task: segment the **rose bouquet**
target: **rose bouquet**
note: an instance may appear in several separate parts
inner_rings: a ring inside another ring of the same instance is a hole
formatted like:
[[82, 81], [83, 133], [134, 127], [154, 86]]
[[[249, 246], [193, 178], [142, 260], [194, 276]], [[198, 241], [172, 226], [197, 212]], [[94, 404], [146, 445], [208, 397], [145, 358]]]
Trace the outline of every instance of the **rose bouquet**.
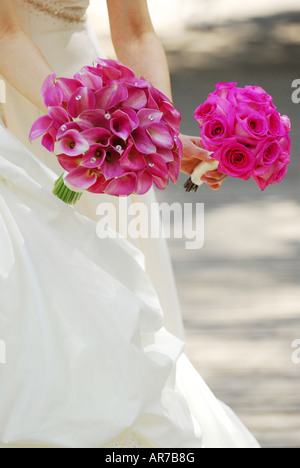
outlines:
[[245, 180], [252, 177], [261, 190], [265, 190], [267, 186], [280, 182], [287, 173], [287, 167], [290, 161], [291, 140], [289, 134], [291, 130], [291, 124], [288, 116], [281, 116], [273, 103], [273, 98], [260, 87], [256, 86], [247, 86], [243, 88], [238, 88], [236, 83], [218, 83], [215, 90], [202, 105], [195, 110], [195, 119], [200, 123], [202, 147], [211, 153], [212, 161], [199, 164], [185, 185], [187, 191], [196, 191], [202, 183], [201, 178], [206, 172], [216, 170], [227, 175]]
[[104, 193], [116, 196], [127, 196], [133, 193], [143, 194], [150, 190], [153, 183], [161, 190], [166, 188], [170, 179], [175, 183], [179, 177], [182, 155], [182, 145], [179, 139], [179, 131], [181, 115], [173, 106], [170, 100], [142, 77], [138, 79], [132, 70], [115, 61], [99, 59], [91, 66], [86, 66], [71, 79], [57, 78], [55, 73], [46, 78], [42, 90], [42, 96], [48, 109], [48, 115], [42, 116], [33, 124], [30, 134], [30, 140], [42, 137], [42, 145], [48, 150], [55, 153], [60, 164], [65, 172], [56, 182], [53, 193], [67, 203], [74, 205], [84, 190], [94, 193]]

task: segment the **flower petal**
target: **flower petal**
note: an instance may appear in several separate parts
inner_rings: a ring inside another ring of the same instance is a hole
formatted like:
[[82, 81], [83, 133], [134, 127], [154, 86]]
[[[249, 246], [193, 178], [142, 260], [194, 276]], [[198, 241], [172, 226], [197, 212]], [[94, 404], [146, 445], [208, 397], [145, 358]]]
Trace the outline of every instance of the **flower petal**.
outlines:
[[180, 131], [181, 113], [175, 109], [169, 111], [164, 114], [164, 118], [173, 130], [177, 133], [181, 132]]
[[139, 127], [132, 133], [132, 137], [137, 150], [144, 154], [148, 154], [157, 152], [156, 151], [156, 147], [150, 137], [146, 132], [146, 130]]
[[170, 133], [166, 127], [164, 125], [160, 124], [154, 124], [147, 128], [147, 132], [150, 136], [153, 142], [159, 147], [167, 149], [172, 149], [174, 145], [174, 141]]
[[122, 106], [121, 110], [128, 115], [132, 129], [133, 130], [139, 127], [139, 120], [137, 116], [136, 112], [134, 109]]
[[169, 178], [164, 179], [157, 176], [153, 175], [153, 181], [156, 187], [160, 190], [165, 190], [167, 187], [169, 183]]
[[95, 93], [96, 102], [95, 107], [98, 109], [108, 110], [113, 107], [117, 107], [122, 101], [126, 100], [128, 93], [126, 86], [122, 83], [120, 83], [115, 85], [106, 87], [100, 90]]
[[153, 124], [154, 123], [159, 123], [163, 117], [163, 113], [157, 110], [149, 109], [141, 109], [137, 114], [139, 121], [141, 127], [145, 128]]
[[112, 149], [108, 149], [106, 156], [101, 167], [102, 172], [106, 179], [111, 179], [120, 176], [124, 171], [121, 165], [120, 164], [120, 154], [116, 151]]
[[66, 123], [70, 121], [68, 114], [64, 108], [60, 106], [50, 106], [48, 110], [48, 114], [51, 119], [53, 119], [54, 124], [57, 129]]
[[73, 121], [69, 122], [67, 122], [60, 127], [57, 132], [57, 140], [60, 140], [64, 135], [66, 133], [70, 130], [75, 130], [79, 132], [81, 131], [81, 129], [77, 123]]
[[128, 140], [127, 139], [131, 133], [132, 129], [130, 120], [129, 119], [128, 115], [120, 110], [116, 110], [112, 115], [112, 117], [110, 121], [110, 127], [112, 132], [124, 140]]
[[106, 154], [106, 152], [104, 148], [103, 148], [99, 145], [92, 145], [87, 153], [82, 157], [82, 161], [81, 164], [83, 167], [92, 168], [97, 168], [101, 166], [105, 158]]
[[61, 91], [58, 87], [53, 87], [45, 97], [44, 101], [46, 106], [48, 107], [51, 106], [60, 106], [62, 103], [63, 99], [63, 95]]
[[81, 162], [81, 156], [77, 157], [73, 157], [63, 154], [58, 154], [57, 157], [59, 163], [62, 167], [62, 168], [68, 172], [70, 172], [80, 166]]
[[130, 107], [134, 109], [140, 109], [144, 108], [147, 104], [147, 97], [145, 93], [142, 89], [138, 88], [129, 88], [128, 91], [128, 95], [127, 99], [124, 100], [123, 105], [126, 107]]
[[66, 132], [62, 138], [59, 142], [59, 147], [62, 152], [67, 155], [72, 156], [77, 156], [82, 154], [89, 150], [89, 143], [85, 139], [78, 131], [74, 130], [69, 130], [71, 131]]
[[135, 192], [135, 193], [139, 195], [142, 195], [146, 193], [151, 189], [153, 182], [153, 178], [149, 171], [146, 168], [145, 170], [138, 174], [138, 179], [137, 186]]
[[120, 160], [120, 163], [124, 170], [128, 171], [132, 171], [136, 172], [141, 170], [145, 168], [146, 164], [145, 159], [141, 153], [135, 148], [132, 143], [130, 144], [129, 144], [126, 150], [122, 156]]
[[172, 182], [175, 183], [177, 182], [180, 172], [181, 167], [181, 163], [182, 159], [180, 155], [178, 153], [174, 153], [174, 161], [170, 163], [167, 163], [168, 172]]
[[147, 165], [148, 163], [148, 170], [152, 173], [150, 174], [155, 175], [161, 178], [167, 178], [168, 176], [168, 171], [167, 166], [165, 162], [162, 157], [158, 154], [150, 154], [145, 157], [146, 163]]
[[128, 196], [134, 192], [135, 192], [137, 184], [137, 178], [136, 174], [132, 173], [127, 173], [123, 175], [123, 176], [113, 180], [109, 183], [105, 191], [106, 194], [117, 196]]
[[79, 167], [77, 168], [67, 175], [66, 180], [69, 184], [77, 188], [83, 189], [87, 189], [94, 185], [97, 179], [97, 177], [94, 171], [83, 167]]
[[93, 110], [95, 107], [95, 102], [96, 102], [94, 94], [90, 88], [82, 87], [77, 89], [70, 99], [68, 106], [68, 113], [74, 118], [78, 117], [82, 112], [89, 110]]
[[50, 133], [48, 133], [44, 135], [41, 142], [42, 144], [48, 151], [53, 153], [55, 148], [55, 140]]
[[107, 186], [109, 183], [102, 174], [98, 175], [97, 174], [97, 179], [95, 183], [89, 188], [87, 190], [92, 193], [105, 193], [105, 190]]
[[109, 122], [110, 121], [105, 118], [105, 111], [98, 109], [96, 109], [92, 110], [84, 111], [76, 120], [77, 123], [83, 131], [84, 130], [90, 129], [96, 127], [100, 127], [110, 131], [110, 126]]
[[57, 81], [57, 85], [61, 91], [63, 95], [63, 100], [64, 102], [68, 102], [72, 96], [82, 85], [78, 80], [66, 78], [58, 78]]
[[97, 91], [103, 87], [103, 81], [102, 77], [94, 73], [93, 73], [85, 67], [80, 72], [73, 76], [78, 81], [84, 86], [92, 89], [95, 91]]
[[49, 93], [54, 86], [55, 88], [56, 77], [56, 73], [53, 73], [46, 77], [41, 90], [41, 96], [43, 97], [44, 101], [46, 97]]
[[53, 122], [51, 118], [47, 115], [45, 115], [36, 120], [33, 125], [31, 129], [30, 134], [29, 136], [30, 140], [34, 140], [40, 137], [44, 134], [47, 133], [53, 124]]
[[111, 136], [111, 133], [107, 130], [103, 128], [97, 127], [82, 131], [82, 135], [90, 145], [95, 144], [101, 145], [105, 147], [109, 145], [109, 141]]

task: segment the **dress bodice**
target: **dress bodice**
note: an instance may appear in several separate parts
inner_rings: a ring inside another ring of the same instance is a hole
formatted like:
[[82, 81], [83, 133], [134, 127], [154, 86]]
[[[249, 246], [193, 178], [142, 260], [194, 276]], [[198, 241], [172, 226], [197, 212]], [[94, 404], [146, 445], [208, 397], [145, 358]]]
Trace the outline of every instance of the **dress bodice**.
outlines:
[[89, 0], [21, 0], [21, 3], [25, 3], [31, 8], [38, 12], [45, 14], [54, 18], [63, 20], [67, 22], [83, 22], [86, 10], [89, 5]]

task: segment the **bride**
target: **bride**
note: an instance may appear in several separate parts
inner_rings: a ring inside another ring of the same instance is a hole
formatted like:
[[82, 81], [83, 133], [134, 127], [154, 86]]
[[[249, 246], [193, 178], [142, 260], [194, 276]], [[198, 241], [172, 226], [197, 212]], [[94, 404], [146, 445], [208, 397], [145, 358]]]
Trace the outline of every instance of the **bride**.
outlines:
[[[256, 448], [258, 444], [229, 408], [217, 401], [184, 354], [182, 324], [169, 257], [164, 242], [152, 239], [140, 240], [136, 246], [122, 237], [99, 239], [96, 234], [96, 206], [107, 198], [86, 193], [74, 211], [51, 194], [54, 181], [61, 170], [54, 156], [44, 150], [39, 143], [29, 144], [28, 135], [32, 123], [46, 111], [39, 92], [45, 77], [54, 71], [60, 76], [69, 77], [102, 54], [86, 19], [87, 0], [0, 0], [0, 72], [6, 84], [6, 101], [1, 110], [3, 122], [0, 126], [0, 337], [6, 348], [6, 364], [0, 364], [0, 448], [36, 447], [99, 448], [103, 447], [226, 448]], [[113, 41], [119, 59], [138, 74], [146, 77], [163, 92], [171, 97], [169, 74], [164, 53], [153, 30], [145, 0], [107, 0]], [[200, 147], [199, 139], [182, 135], [184, 150], [182, 170], [189, 173], [208, 156]], [[207, 175], [204, 180], [215, 190], [221, 186], [224, 176], [215, 171]], [[138, 200], [150, 205], [155, 199], [152, 191]], [[117, 198], [108, 200], [117, 204]]]

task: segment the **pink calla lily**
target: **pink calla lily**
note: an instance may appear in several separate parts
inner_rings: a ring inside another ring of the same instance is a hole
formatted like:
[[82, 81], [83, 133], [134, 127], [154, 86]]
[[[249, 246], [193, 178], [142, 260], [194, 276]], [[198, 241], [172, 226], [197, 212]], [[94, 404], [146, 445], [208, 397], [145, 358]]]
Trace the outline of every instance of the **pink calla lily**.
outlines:
[[173, 183], [176, 183], [178, 179], [180, 173], [181, 165], [182, 158], [181, 157], [178, 153], [174, 153], [174, 161], [172, 162], [167, 163], [167, 167], [170, 178]]
[[67, 175], [66, 180], [69, 184], [77, 188], [82, 189], [87, 189], [94, 185], [97, 179], [97, 177], [94, 171], [93, 170], [82, 167], [78, 167], [71, 172]]
[[106, 152], [104, 148], [99, 145], [92, 145], [89, 150], [82, 158], [81, 164], [83, 167], [90, 168], [97, 168], [101, 166], [106, 156]]
[[126, 107], [130, 107], [134, 109], [143, 109], [147, 104], [147, 98], [146, 94], [144, 90], [139, 88], [128, 88], [128, 95], [127, 99], [124, 100], [123, 105]]
[[70, 172], [80, 166], [82, 158], [81, 156], [76, 157], [72, 157], [65, 154], [58, 154], [57, 157], [59, 163], [63, 168], [65, 171]]
[[169, 183], [169, 179], [168, 177], [164, 178], [161, 178], [157, 176], [153, 175], [153, 182], [158, 189], [160, 190], [164, 190], [168, 187]]
[[71, 130], [75, 130], [80, 133], [81, 129], [77, 123], [73, 121], [63, 124], [59, 129], [58, 128], [56, 139], [59, 140], [69, 131]]
[[122, 156], [120, 160], [120, 163], [124, 170], [137, 172], [143, 170], [146, 166], [146, 162], [144, 157], [135, 147], [131, 142], [128, 147]]
[[125, 150], [131, 142], [129, 140], [126, 142], [115, 134], [114, 134], [110, 137], [109, 142], [109, 146], [113, 147], [119, 154], [123, 154]]
[[116, 135], [121, 138], [125, 141], [129, 136], [131, 133], [132, 129], [131, 122], [127, 114], [121, 111], [122, 110], [117, 110], [112, 114], [110, 122], [110, 127], [112, 132]]
[[36, 139], [40, 137], [46, 133], [48, 133], [53, 124], [53, 120], [47, 115], [40, 117], [33, 125], [31, 129], [29, 137], [31, 141]]
[[96, 102], [95, 106], [97, 109], [101, 109], [106, 111], [114, 107], [116, 107], [128, 97], [128, 92], [126, 87], [122, 82], [121, 84], [105, 87], [96, 92], [95, 95]]
[[106, 193], [110, 195], [121, 196], [128, 196], [134, 192], [135, 192], [137, 184], [137, 177], [135, 173], [126, 173], [116, 179], [112, 180], [108, 185], [106, 189]]
[[137, 186], [135, 192], [135, 193], [139, 195], [143, 195], [148, 192], [151, 188], [153, 183], [153, 178], [151, 174], [148, 169], [144, 169], [144, 170], [138, 173], [138, 179]]
[[56, 73], [53, 73], [47, 77], [44, 82], [41, 91], [41, 96], [43, 97], [44, 101], [51, 90], [51, 89], [55, 87], [56, 83]]
[[59, 142], [59, 149], [65, 154], [69, 156], [77, 156], [82, 154], [89, 150], [89, 144], [85, 139], [78, 131], [74, 130], [69, 130], [71, 131], [66, 132], [62, 138]]
[[135, 130], [132, 134], [132, 137], [134, 141], [134, 143], [138, 151], [145, 154], [155, 153], [156, 151], [156, 146], [153, 142], [149, 135], [147, 134], [146, 130], [139, 127], [139, 128]]
[[159, 123], [163, 117], [163, 113], [157, 110], [149, 109], [141, 109], [137, 114], [138, 120], [139, 118], [139, 123], [142, 128], [146, 128], [155, 123]]
[[176, 152], [169, 150], [160, 148], [159, 153], [159, 154], [163, 159], [165, 163], [167, 163], [174, 162], [174, 158], [177, 153], [178, 155], [178, 152]]
[[91, 193], [95, 193], [97, 194], [104, 193], [106, 192], [106, 188], [110, 182], [109, 180], [108, 182], [102, 174], [98, 174], [100, 175], [97, 175], [97, 179], [95, 183], [90, 187], [86, 190]]
[[166, 164], [162, 157], [158, 154], [150, 154], [145, 157], [145, 159], [146, 163], [151, 174], [159, 177], [164, 178], [166, 177], [168, 173]]
[[119, 177], [124, 171], [121, 165], [120, 164], [120, 155], [118, 152], [111, 148], [110, 147], [107, 151], [106, 156], [101, 166], [101, 169], [103, 174], [106, 179], [111, 179], [115, 177]]
[[61, 91], [63, 95], [63, 98], [64, 102], [68, 102], [76, 91], [80, 88], [82, 87], [82, 86], [81, 82], [75, 79], [63, 78], [58, 78], [57, 81], [57, 86]]
[[68, 105], [68, 113], [74, 118], [78, 117], [81, 113], [85, 111], [94, 109], [96, 100], [95, 101], [95, 96], [92, 90], [86, 87], [82, 87], [77, 89], [70, 99]]
[[73, 77], [85, 87], [91, 88], [92, 90], [96, 91], [102, 88], [103, 86], [103, 81], [102, 77], [96, 74], [91, 72], [88, 68], [89, 67], [85, 67], [78, 73]]
[[83, 131], [85, 130], [92, 129], [95, 127], [103, 128], [110, 131], [110, 124], [109, 122], [110, 118], [110, 114], [108, 120], [105, 116], [105, 111], [101, 109], [96, 109], [92, 110], [84, 111], [76, 120], [77, 123]]
[[134, 130], [139, 127], [139, 120], [135, 110], [134, 109], [122, 106], [121, 110], [122, 110], [123, 113], [126, 113], [129, 119], [131, 126], [132, 130]]
[[160, 124], [154, 124], [150, 126], [149, 126], [146, 131], [150, 136], [154, 144], [160, 148], [168, 149], [172, 149], [174, 145], [174, 140], [166, 127]]
[[46, 148], [49, 152], [54, 152], [55, 146], [55, 141], [56, 141], [50, 133], [47, 133], [43, 136], [42, 141], [42, 146]]
[[49, 106], [48, 111], [49, 116], [53, 121], [54, 125], [57, 129], [61, 127], [63, 125], [69, 122], [70, 120], [69, 116], [65, 109], [59, 106]]
[[82, 135], [89, 144], [92, 145], [97, 144], [106, 147], [110, 144], [109, 143], [111, 137], [111, 133], [107, 130], [103, 128], [99, 127], [95, 127], [84, 131], [83, 130]]
[[44, 100], [45, 104], [47, 107], [54, 106], [59, 106], [62, 104], [63, 100], [63, 95], [61, 91], [58, 87], [53, 87], [49, 92], [45, 98]]

